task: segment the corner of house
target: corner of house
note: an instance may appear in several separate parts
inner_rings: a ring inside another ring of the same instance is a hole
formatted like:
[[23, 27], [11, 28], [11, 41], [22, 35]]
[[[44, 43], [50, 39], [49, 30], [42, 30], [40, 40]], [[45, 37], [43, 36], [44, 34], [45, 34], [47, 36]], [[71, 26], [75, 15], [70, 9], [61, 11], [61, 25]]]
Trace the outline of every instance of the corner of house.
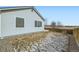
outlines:
[[1, 37], [1, 13], [0, 15], [0, 39]]

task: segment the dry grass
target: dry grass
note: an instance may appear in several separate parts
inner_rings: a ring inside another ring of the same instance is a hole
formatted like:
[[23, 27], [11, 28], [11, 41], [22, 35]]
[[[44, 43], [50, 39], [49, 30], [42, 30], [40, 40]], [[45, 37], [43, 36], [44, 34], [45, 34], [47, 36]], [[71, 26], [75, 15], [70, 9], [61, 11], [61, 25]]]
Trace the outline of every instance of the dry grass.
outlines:
[[73, 29], [68, 29], [56, 28], [45, 28], [48, 30], [54, 32], [66, 34], [73, 34]]
[[45, 29], [53, 32], [57, 32], [61, 33], [64, 32], [60, 29], [54, 28], [47, 28]]
[[20, 50], [30, 51], [32, 48], [31, 49], [32, 45], [33, 45], [37, 43], [37, 45], [38, 47], [41, 42], [42, 42], [42, 38], [45, 38], [48, 33], [49, 32], [42, 32], [38, 33], [34, 33], [27, 35], [20, 36], [9, 41], [9, 43], [13, 46], [15, 51], [22, 51]]
[[73, 35], [78, 45], [79, 43], [79, 28], [77, 28], [73, 30]]

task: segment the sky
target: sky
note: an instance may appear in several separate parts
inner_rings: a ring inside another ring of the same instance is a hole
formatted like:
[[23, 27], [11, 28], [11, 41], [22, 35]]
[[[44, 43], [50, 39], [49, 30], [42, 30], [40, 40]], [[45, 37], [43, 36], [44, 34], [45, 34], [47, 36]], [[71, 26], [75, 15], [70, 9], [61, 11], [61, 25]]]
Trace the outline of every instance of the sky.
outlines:
[[79, 26], [79, 6], [37, 6], [35, 7], [46, 20], [48, 25], [51, 24], [52, 21], [56, 22], [60, 22], [64, 25], [75, 26]]

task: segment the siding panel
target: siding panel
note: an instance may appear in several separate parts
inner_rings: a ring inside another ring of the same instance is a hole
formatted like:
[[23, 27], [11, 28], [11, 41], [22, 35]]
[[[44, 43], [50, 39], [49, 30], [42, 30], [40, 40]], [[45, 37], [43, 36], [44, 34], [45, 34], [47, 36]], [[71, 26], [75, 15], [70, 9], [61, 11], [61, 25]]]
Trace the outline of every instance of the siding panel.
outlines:
[[[12, 12], [4, 13], [1, 15], [2, 19], [1, 18], [2, 22], [1, 20], [2, 24], [1, 27], [2, 25], [2, 35], [3, 37], [6, 36], [14, 35], [26, 33], [36, 32], [40, 31], [44, 31], [44, 22], [33, 10], [32, 12], [29, 8], [29, 10], [25, 10], [17, 11]], [[16, 17], [19, 17], [24, 18], [24, 28], [16, 28]], [[42, 22], [42, 27], [40, 27], [36, 28], [35, 25], [35, 20], [38, 20]]]
[[1, 36], [1, 14], [0, 16], [0, 38]]

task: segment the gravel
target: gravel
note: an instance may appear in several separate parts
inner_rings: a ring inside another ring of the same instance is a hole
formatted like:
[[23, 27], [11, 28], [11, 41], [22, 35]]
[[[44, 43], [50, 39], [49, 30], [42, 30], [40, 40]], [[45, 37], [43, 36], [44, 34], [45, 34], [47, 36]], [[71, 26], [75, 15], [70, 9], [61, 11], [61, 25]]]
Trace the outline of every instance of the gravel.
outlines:
[[[7, 42], [10, 40], [3, 40], [1, 41], [0, 39], [0, 51], [3, 52], [63, 52], [67, 51], [68, 45], [68, 37], [67, 36], [60, 33], [58, 33], [50, 32], [50, 34], [49, 32], [45, 38], [40, 38], [42, 39], [41, 43], [38, 43], [36, 42], [32, 44], [31, 42], [31, 46], [32, 45], [30, 49], [30, 46], [27, 46], [26, 43], [22, 44], [24, 43], [20, 44], [19, 42], [19, 45], [23, 45], [20, 49], [17, 45], [16, 47], [18, 47], [16, 50], [15, 46], [13, 46]], [[5, 41], [6, 41], [6, 42], [5, 43]]]
[[[68, 42], [67, 36], [64, 35], [63, 37], [63, 34], [61, 34], [58, 36], [57, 34], [57, 37], [55, 33], [55, 35], [51, 33], [49, 33], [46, 38], [44, 38], [43, 42], [42, 40], [41, 46], [36, 46], [39, 48], [40, 52], [63, 52], [67, 51], [68, 45], [67, 46]], [[37, 48], [36, 47], [36, 49], [37, 49]], [[37, 51], [36, 50], [36, 52], [37, 52]], [[39, 52], [39, 51], [38, 50], [38, 52]]]

